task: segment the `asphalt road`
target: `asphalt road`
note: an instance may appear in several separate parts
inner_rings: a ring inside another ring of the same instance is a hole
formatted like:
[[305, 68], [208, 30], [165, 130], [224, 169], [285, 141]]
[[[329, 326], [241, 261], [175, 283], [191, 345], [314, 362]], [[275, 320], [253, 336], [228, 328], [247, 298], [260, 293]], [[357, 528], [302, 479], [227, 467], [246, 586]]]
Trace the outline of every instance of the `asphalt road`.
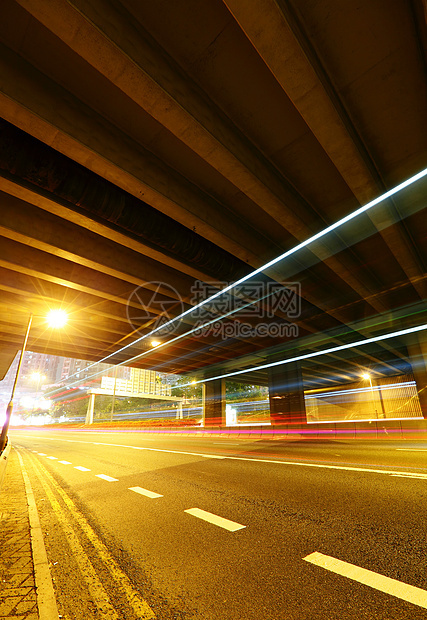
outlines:
[[106, 618], [116, 620], [139, 618], [210, 620], [395, 620], [427, 619], [427, 442], [294, 441], [175, 437], [128, 432], [15, 431], [11, 433], [13, 444], [23, 456], [37, 501], [61, 615], [67, 619]]

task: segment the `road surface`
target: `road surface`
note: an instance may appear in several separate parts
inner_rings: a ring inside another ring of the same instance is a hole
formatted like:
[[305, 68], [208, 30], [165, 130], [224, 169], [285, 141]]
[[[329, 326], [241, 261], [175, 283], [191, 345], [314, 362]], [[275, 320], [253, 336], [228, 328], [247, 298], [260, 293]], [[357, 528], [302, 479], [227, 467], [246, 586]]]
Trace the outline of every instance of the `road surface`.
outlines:
[[61, 616], [69, 620], [155, 618], [162, 620], [373, 620], [427, 619], [426, 523], [427, 513], [427, 442], [290, 441], [211, 437], [200, 438], [165, 436], [134, 432], [36, 430], [12, 431], [12, 443], [22, 456], [35, 493]]

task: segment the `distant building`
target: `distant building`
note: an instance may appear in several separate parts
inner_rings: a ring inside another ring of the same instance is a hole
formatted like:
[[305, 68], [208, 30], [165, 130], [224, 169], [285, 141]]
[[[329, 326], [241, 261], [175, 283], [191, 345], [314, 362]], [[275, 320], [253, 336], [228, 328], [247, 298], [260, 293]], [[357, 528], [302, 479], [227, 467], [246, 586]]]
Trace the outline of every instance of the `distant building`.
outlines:
[[[57, 356], [37, 353], [27, 351], [24, 355], [21, 368], [19, 382], [19, 389], [22, 391], [31, 391], [35, 388], [31, 378], [36, 372], [40, 374], [42, 378], [39, 383], [45, 385], [52, 384], [57, 381], [58, 372], [62, 358]], [[2, 390], [7, 390], [12, 388], [14, 382], [19, 361], [19, 352], [11, 365], [3, 381], [0, 383]]]
[[[130, 395], [145, 394], [149, 394], [165, 396], [171, 396], [171, 386], [163, 383], [162, 378], [157, 372], [145, 369], [133, 368], [128, 368], [123, 369], [128, 371], [129, 378], [123, 378], [117, 377], [115, 387], [116, 393], [125, 393]], [[114, 392], [114, 386], [115, 380], [114, 376], [103, 376], [101, 383], [101, 388]]]
[[[31, 376], [38, 372], [42, 378], [38, 382], [39, 386], [48, 386], [60, 383], [66, 383], [69, 378], [71, 380], [80, 379], [84, 380], [95, 373], [101, 371], [107, 372], [112, 366], [104, 363], [93, 366], [93, 362], [71, 358], [49, 355], [26, 351], [23, 358], [18, 385], [19, 391], [30, 392], [34, 390], [35, 384]], [[19, 361], [19, 352], [11, 365], [3, 381], [0, 382], [0, 387], [2, 392], [7, 392], [11, 390], [14, 382]], [[94, 382], [99, 384], [101, 380], [99, 376], [94, 378]]]
[[[87, 379], [91, 376], [100, 371], [106, 372], [113, 367], [105, 363], [99, 363], [94, 366], [94, 362], [71, 358], [58, 358], [61, 360], [58, 369], [56, 383], [60, 383], [67, 382], [67, 378], [78, 379]], [[100, 375], [93, 378], [95, 383], [100, 383]]]
[[[31, 394], [35, 392], [45, 392], [56, 386], [78, 383], [88, 388], [102, 388], [113, 392], [115, 378], [116, 380], [116, 392], [128, 395], [143, 394], [150, 394], [160, 396], [171, 396], [171, 387], [167, 380], [167, 376], [150, 370], [99, 363], [95, 365], [90, 361], [43, 354], [27, 351], [24, 355], [22, 364], [17, 393], [24, 394]], [[7, 403], [11, 392], [19, 360], [19, 353], [12, 364], [4, 380], [0, 382], [0, 403]], [[40, 377], [37, 381], [33, 378], [34, 373], [39, 373]], [[101, 371], [104, 376], [97, 374]]]

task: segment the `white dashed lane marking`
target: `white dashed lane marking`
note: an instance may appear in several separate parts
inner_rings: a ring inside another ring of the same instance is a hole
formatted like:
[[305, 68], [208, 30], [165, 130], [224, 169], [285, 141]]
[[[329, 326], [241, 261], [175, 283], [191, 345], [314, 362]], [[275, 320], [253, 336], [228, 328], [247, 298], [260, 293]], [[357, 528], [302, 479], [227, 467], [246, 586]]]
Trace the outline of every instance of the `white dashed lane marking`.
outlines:
[[59, 463], [66, 465], [70, 465], [73, 463], [64, 460], [60, 460], [62, 461], [59, 461]]
[[57, 460], [57, 457], [51, 456], [47, 456], [47, 458], [53, 460]]
[[74, 468], [81, 471], [91, 471], [91, 470], [82, 466], [75, 466]]
[[427, 609], [427, 591], [417, 587], [409, 585], [394, 579], [384, 576], [380, 574], [337, 559], [318, 552], [315, 552], [302, 559], [308, 562], [340, 575], [347, 577], [353, 580], [416, 605]]
[[145, 496], [149, 498], [158, 498], [163, 497], [163, 495], [156, 493], [140, 487], [136, 486], [137, 487], [132, 487], [128, 489], [141, 495]]
[[101, 474], [97, 474], [96, 477], [100, 478], [107, 481], [112, 482], [118, 481], [118, 479], [111, 477], [107, 475]]
[[229, 531], [234, 532], [246, 528], [246, 526], [230, 520], [224, 518], [209, 512], [197, 508], [194, 508], [183, 511], [203, 520], [218, 526]]

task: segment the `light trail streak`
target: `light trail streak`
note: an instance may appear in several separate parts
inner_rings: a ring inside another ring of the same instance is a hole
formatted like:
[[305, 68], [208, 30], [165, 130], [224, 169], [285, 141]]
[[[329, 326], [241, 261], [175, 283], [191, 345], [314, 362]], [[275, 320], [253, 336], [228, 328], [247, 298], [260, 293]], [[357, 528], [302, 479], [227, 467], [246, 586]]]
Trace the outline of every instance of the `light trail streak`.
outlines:
[[264, 369], [270, 368], [275, 366], [284, 365], [294, 362], [312, 358], [352, 348], [360, 347], [371, 343], [378, 342], [395, 337], [398, 337], [406, 334], [413, 333], [427, 329], [427, 324], [423, 325], [371, 338], [341, 345], [327, 349], [306, 354], [287, 359], [269, 363], [217, 376], [208, 378], [187, 384], [180, 384], [180, 387], [186, 387], [197, 384], [204, 383], [215, 380], [243, 374]]
[[[421, 179], [427, 175], [427, 167], [413, 176], [342, 218], [333, 224], [327, 227], [248, 274], [192, 307], [177, 316], [136, 340], [87, 367], [86, 370], [106, 361], [133, 346], [152, 336], [162, 329], [164, 329], [224, 294], [230, 291], [259, 274], [264, 272], [271, 267], [306, 247], [347, 223]], [[116, 365], [119, 366], [130, 363], [143, 355], [143, 354]], [[235, 311], [214, 319], [217, 321], [227, 317]], [[224, 376], [234, 376], [234, 374], [242, 374], [250, 371], [247, 370]], [[87, 378], [91, 378], [97, 376], [103, 372], [102, 370]], [[181, 335], [182, 337], [190, 335], [194, 330]], [[69, 385], [73, 385], [81, 382], [75, 381]], [[77, 375], [79, 373], [74, 373], [70, 378]], [[150, 350], [144, 353], [151, 353]], [[264, 365], [262, 368], [269, 367]], [[340, 349], [332, 349], [336, 351]]]

